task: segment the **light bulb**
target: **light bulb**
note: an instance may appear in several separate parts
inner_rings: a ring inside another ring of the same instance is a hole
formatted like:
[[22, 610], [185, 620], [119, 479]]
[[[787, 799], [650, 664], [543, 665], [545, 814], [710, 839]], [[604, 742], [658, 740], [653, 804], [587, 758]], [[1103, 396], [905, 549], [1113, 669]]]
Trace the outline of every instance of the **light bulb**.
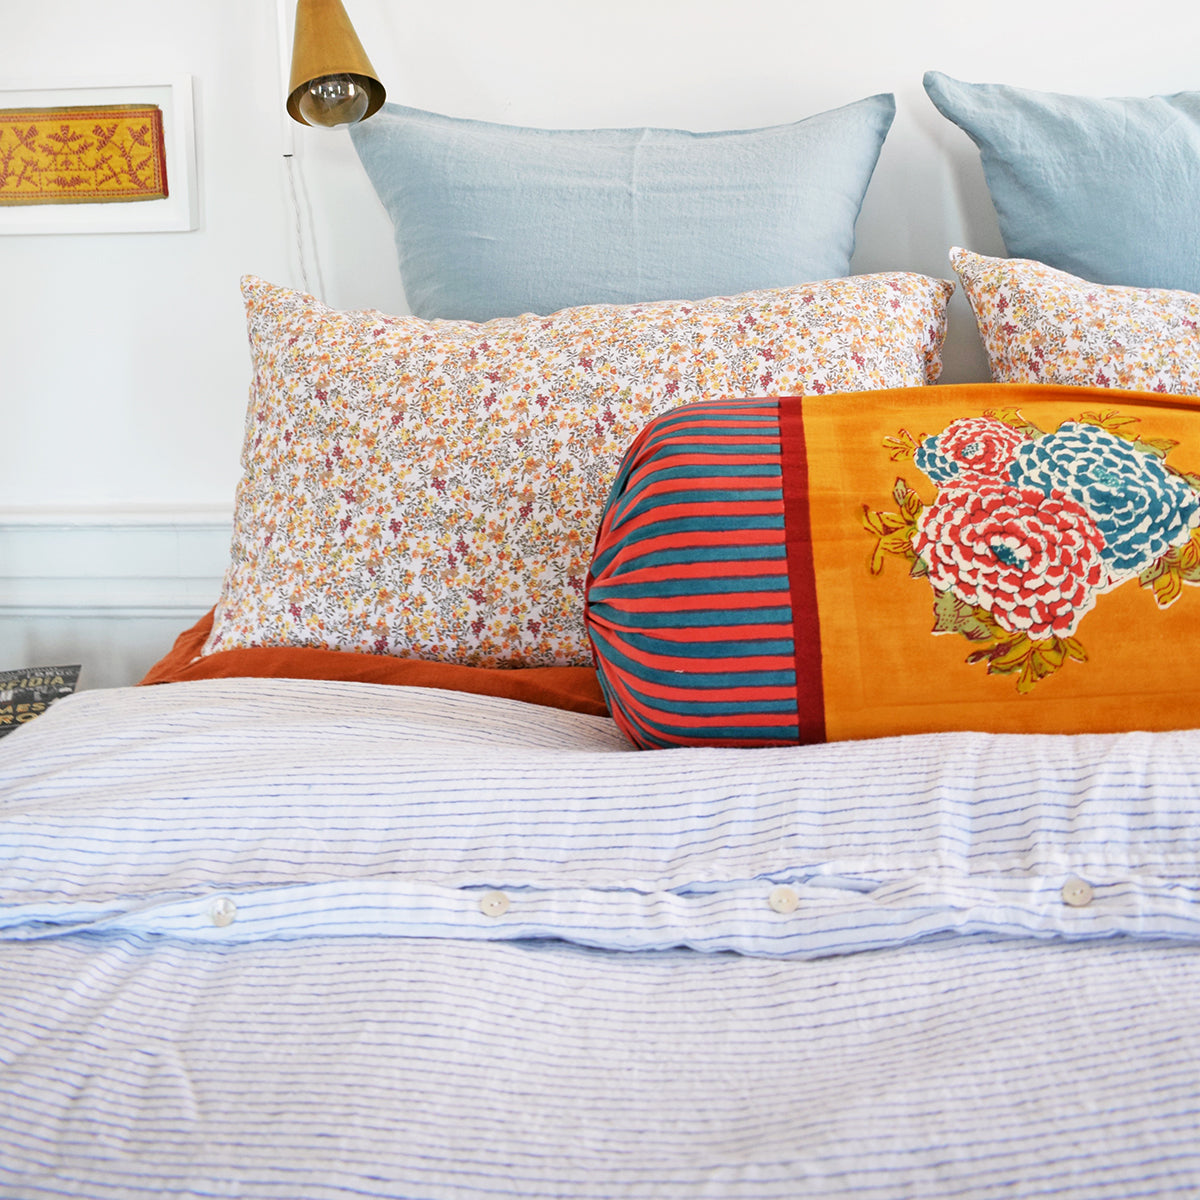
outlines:
[[368, 81], [360, 76], [349, 74], [321, 76], [311, 81], [298, 100], [298, 108], [305, 121], [311, 125], [329, 127], [357, 123], [365, 115], [369, 102]]

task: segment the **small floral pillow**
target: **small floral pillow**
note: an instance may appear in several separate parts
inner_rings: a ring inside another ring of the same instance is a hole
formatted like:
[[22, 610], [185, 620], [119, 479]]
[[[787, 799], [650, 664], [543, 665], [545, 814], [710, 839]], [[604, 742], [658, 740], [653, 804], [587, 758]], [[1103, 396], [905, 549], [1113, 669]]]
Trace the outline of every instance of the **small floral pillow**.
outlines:
[[583, 587], [600, 513], [625, 448], [650, 417], [696, 398], [852, 391], [926, 384], [937, 378], [951, 283], [912, 274], [878, 274], [700, 301], [588, 307], [476, 323], [332, 310], [313, 299], [249, 276], [244, 282], [253, 374], [230, 564], [204, 653], [250, 646], [315, 646], [487, 666], [588, 665], [591, 659], [583, 622]]
[[1098, 285], [1028, 259], [992, 258], [954, 247], [949, 257], [972, 307], [988, 356], [993, 380], [1000, 382], [1038, 382], [1200, 395], [1200, 295], [1183, 291]]

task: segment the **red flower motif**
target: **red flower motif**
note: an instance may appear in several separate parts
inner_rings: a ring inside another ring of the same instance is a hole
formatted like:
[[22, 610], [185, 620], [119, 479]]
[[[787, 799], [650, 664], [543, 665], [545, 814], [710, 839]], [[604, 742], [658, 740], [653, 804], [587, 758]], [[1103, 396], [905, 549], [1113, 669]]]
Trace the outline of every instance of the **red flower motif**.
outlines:
[[936, 438], [936, 448], [941, 454], [957, 463], [963, 471], [973, 471], [983, 475], [994, 476], [1003, 475], [1014, 458], [1017, 448], [1028, 439], [1026, 434], [994, 418], [979, 417], [955, 420]]
[[1086, 509], [1056, 489], [1047, 497], [1040, 489], [1016, 487], [1002, 483], [985, 483], [973, 488], [952, 487], [942, 490], [936, 502], [923, 511], [913, 546], [928, 568], [930, 585], [986, 610], [1001, 627], [1014, 633], [1025, 633], [1033, 640], [1070, 636], [1109, 579], [1101, 555], [1105, 540]]

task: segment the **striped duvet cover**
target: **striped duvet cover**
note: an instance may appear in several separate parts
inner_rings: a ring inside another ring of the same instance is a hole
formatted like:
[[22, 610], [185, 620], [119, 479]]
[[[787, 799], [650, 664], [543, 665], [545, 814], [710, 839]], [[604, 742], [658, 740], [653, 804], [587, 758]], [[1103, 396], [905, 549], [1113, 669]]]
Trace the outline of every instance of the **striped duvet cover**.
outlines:
[[222, 680], [75, 695], [0, 744], [0, 1197], [469, 1197], [1126, 1196], [1200, 1194], [1200, 853], [1200, 732], [1041, 737], [952, 734], [778, 749], [633, 752], [608, 720], [445, 691], [310, 681]]

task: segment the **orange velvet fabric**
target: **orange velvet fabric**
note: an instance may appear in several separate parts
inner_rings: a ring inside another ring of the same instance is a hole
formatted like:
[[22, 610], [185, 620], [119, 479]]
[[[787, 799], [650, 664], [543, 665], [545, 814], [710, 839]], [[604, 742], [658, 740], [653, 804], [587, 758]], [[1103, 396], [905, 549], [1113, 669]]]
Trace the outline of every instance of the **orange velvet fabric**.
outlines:
[[[1071, 634], [1018, 636], [998, 626], [987, 612], [946, 592], [938, 594], [913, 548], [917, 514], [933, 505], [939, 490], [914, 459], [915, 447], [960, 419], [991, 416], [1030, 433], [1056, 431], [1064, 421], [1109, 427], [1126, 443], [1163, 462], [1176, 487], [1200, 490], [1200, 397], [1034, 384], [948, 384], [934, 387], [803, 398], [827, 740], [969, 729], [1003, 733], [1079, 733], [1196, 727], [1200, 720], [1200, 528], [1145, 570], [1098, 594]], [[1143, 514], [1151, 527], [1160, 519], [1147, 504]], [[961, 497], [947, 484], [946, 498], [959, 505]]]
[[213, 624], [212, 609], [193, 626], [180, 634], [171, 650], [140, 681], [144, 685], [214, 678], [265, 677], [337, 680], [435, 688], [509, 698], [543, 706], [605, 717], [609, 714], [593, 668], [587, 667], [547, 667], [512, 669], [487, 668], [313, 648], [268, 647], [236, 649], [200, 656], [200, 650]]

